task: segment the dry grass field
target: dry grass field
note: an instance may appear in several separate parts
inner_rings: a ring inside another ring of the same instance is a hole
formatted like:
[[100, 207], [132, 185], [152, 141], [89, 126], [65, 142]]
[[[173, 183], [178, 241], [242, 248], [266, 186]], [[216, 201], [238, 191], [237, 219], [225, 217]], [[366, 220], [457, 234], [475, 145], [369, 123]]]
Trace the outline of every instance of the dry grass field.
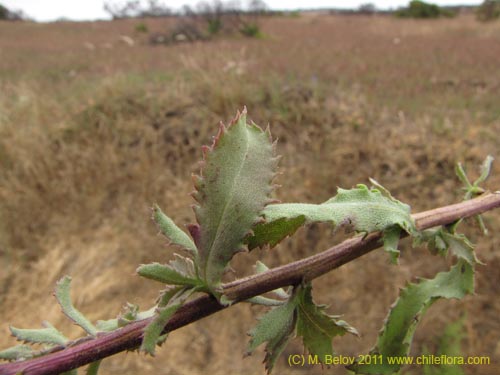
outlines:
[[[134, 32], [137, 23], [144, 22], [152, 32], [166, 29], [170, 21], [156, 20], [41, 24], [0, 22], [0, 288], [0, 348], [15, 344], [8, 332], [8, 323], [18, 327], [38, 327], [44, 318], [75, 336], [79, 331], [65, 321], [51, 295], [55, 282], [67, 273], [73, 277], [73, 292], [77, 306], [94, 320], [115, 317], [127, 300], [148, 309], [161, 286], [133, 275], [138, 264], [170, 259], [174, 250], [166, 246], [150, 219], [150, 208], [155, 202], [180, 225], [192, 222], [191, 174], [196, 171], [202, 144], [209, 144], [220, 120], [226, 122], [246, 104], [251, 120], [264, 126], [269, 123], [282, 157], [277, 195], [282, 201], [321, 202], [334, 195], [337, 187], [349, 188], [373, 177], [416, 211], [461, 201], [460, 185], [454, 174], [455, 162], [463, 162], [471, 175], [477, 176], [477, 167], [488, 153], [500, 159], [500, 23], [482, 24], [467, 16], [437, 21], [398, 20], [387, 17], [309, 15], [296, 18], [275, 18], [263, 20], [264, 39], [223, 38], [209, 42], [168, 46], [150, 46], [145, 35]], [[330, 305], [328, 312], [342, 315], [363, 334], [360, 338], [349, 337], [333, 340], [336, 352], [347, 355], [366, 353], [373, 344], [380, 326], [400, 287], [417, 276], [428, 277], [450, 264], [404, 242], [399, 268], [389, 264], [387, 255], [376, 251], [315, 281], [315, 301]], [[172, 333], [155, 358], [128, 352], [103, 361], [102, 374], [264, 374], [262, 348], [251, 357], [243, 358], [249, 330], [262, 310], [241, 304]], [[492, 212], [484, 216], [491, 235], [482, 238], [472, 220], [468, 231], [485, 266], [477, 267], [476, 294], [461, 301], [438, 301], [420, 324], [411, 354], [435, 349], [446, 324], [465, 316], [464, 355], [490, 356], [492, 365], [463, 367], [466, 374], [499, 374], [500, 366], [500, 213]], [[318, 252], [341, 240], [321, 225], [306, 228], [275, 250], [238, 255], [233, 263], [238, 276], [248, 274], [259, 256], [271, 267]], [[290, 368], [282, 358], [275, 369], [275, 374], [344, 374], [344, 369]], [[487, 188], [500, 190], [500, 162], [495, 163]], [[295, 339], [284, 354], [303, 353], [301, 343]], [[421, 374], [422, 368], [406, 369], [406, 374]], [[132, 46], [123, 35], [135, 40]]]

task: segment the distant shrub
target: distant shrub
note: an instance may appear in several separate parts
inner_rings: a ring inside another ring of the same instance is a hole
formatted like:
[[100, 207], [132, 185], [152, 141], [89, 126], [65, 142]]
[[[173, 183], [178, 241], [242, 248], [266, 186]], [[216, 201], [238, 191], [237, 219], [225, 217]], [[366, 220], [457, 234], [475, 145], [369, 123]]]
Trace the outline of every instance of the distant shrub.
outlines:
[[142, 22], [140, 23], [138, 23], [135, 27], [135, 31], [138, 33], [146, 33], [148, 32], [148, 28], [146, 24]]
[[409, 3], [408, 7], [397, 10], [395, 14], [397, 17], [406, 18], [412, 18], [427, 19], [443, 17], [451, 17], [455, 15], [455, 13], [449, 10], [444, 9], [435, 4], [429, 3], [424, 2], [419, 0], [413, 0]]
[[210, 35], [214, 35], [218, 33], [221, 31], [223, 24], [221, 19], [219, 18], [215, 18], [217, 19], [211, 19], [207, 20], [207, 30]]
[[484, 22], [494, 20], [500, 18], [500, 0], [484, 0], [482, 4], [478, 8], [476, 13], [477, 19]]
[[241, 34], [242, 34], [247, 37], [252, 37], [256, 38], [262, 36], [259, 25], [255, 23], [248, 23], [243, 25], [240, 29]]

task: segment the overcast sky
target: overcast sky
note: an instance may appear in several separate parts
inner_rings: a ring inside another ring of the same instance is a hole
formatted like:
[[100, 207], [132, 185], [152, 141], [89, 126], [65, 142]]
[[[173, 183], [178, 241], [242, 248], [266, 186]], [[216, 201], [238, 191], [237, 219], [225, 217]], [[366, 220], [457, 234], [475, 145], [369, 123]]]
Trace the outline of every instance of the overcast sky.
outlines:
[[[22, 10], [30, 17], [38, 21], [49, 21], [63, 18], [75, 20], [82, 20], [105, 19], [110, 17], [103, 9], [104, 0], [4, 0], [0, 0], [2, 4], [13, 10]], [[357, 8], [360, 4], [367, 3], [373, 3], [380, 9], [396, 8], [407, 4], [408, 0], [285, 0], [265, 0], [265, 2], [271, 9], [327, 8], [331, 7], [344, 8]], [[482, 2], [482, 0], [435, 0], [431, 2], [441, 5], [450, 5], [463, 4], [476, 5]], [[179, 7], [187, 3], [192, 5], [197, 3], [199, 0], [167, 0], [162, 2], [174, 9]], [[125, 2], [125, 0], [108, 0], [108, 2], [121, 4]]]

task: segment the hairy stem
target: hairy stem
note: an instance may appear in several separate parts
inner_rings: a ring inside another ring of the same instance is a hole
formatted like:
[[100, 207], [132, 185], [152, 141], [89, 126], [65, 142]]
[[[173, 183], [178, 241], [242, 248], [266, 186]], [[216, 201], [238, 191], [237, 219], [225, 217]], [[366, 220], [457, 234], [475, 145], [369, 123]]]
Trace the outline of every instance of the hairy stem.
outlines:
[[[380, 233], [373, 233], [365, 237], [353, 238], [313, 256], [272, 269], [266, 272], [237, 280], [223, 285], [224, 294], [230, 299], [238, 302], [278, 288], [299, 283], [304, 279], [311, 280], [361, 256], [382, 245]], [[97, 338], [36, 358], [24, 361], [0, 365], [0, 375], [14, 375], [20, 373], [24, 375], [39, 375], [58, 374], [70, 370], [123, 351], [136, 349], [140, 345], [144, 329], [151, 319], [147, 319], [132, 323], [114, 332], [100, 334]], [[444, 225], [500, 207], [500, 192], [485, 194], [472, 200], [423, 212], [413, 215], [418, 229], [422, 230], [440, 225]], [[212, 297], [205, 295], [187, 303], [174, 314], [165, 328], [165, 332], [170, 332], [212, 314], [225, 308]]]

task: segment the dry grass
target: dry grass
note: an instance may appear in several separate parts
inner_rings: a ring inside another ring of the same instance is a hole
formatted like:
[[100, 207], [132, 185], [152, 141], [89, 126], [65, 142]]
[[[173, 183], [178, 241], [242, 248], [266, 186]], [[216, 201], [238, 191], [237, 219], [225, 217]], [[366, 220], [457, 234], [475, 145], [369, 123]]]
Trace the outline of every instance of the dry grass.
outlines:
[[[155, 201], [181, 225], [191, 222], [190, 175], [196, 170], [202, 144], [208, 144], [219, 120], [227, 121], [243, 104], [248, 106], [250, 117], [260, 125], [270, 123], [273, 134], [280, 139], [279, 153], [283, 154], [280, 199], [321, 202], [334, 194], [337, 186], [349, 187], [374, 177], [417, 211], [458, 201], [461, 193], [452, 168], [460, 160], [473, 170], [487, 154], [500, 155], [500, 71], [498, 67], [500, 24], [478, 24], [471, 18], [420, 22], [385, 18], [315, 16], [266, 20], [263, 28], [268, 37], [262, 40], [229, 39], [200, 44], [159, 47], [148, 46], [143, 36], [132, 34], [137, 20], [104, 23], [0, 24], [0, 267], [0, 311], [4, 324], [0, 347], [13, 344], [7, 333], [7, 322], [17, 326], [37, 326], [43, 317], [76, 333], [65, 321], [49, 296], [56, 280], [68, 273], [74, 278], [74, 293], [78, 306], [96, 320], [116, 315], [126, 300], [147, 308], [160, 287], [133, 275], [137, 264], [170, 259], [173, 249], [167, 249], [149, 219], [149, 207]], [[444, 268], [447, 264], [405, 244], [400, 267], [389, 266], [386, 254], [373, 253], [322, 278], [315, 283], [316, 300], [331, 304], [330, 312], [341, 314], [362, 332], [362, 339], [346, 338], [333, 342], [339, 353], [355, 355], [370, 349], [388, 308], [405, 282]], [[237, 306], [172, 334], [155, 359], [125, 353], [104, 362], [104, 374], [132, 373], [151, 374], [263, 374], [260, 352], [243, 360], [246, 336], [260, 310], [246, 306]], [[437, 303], [418, 329], [413, 353], [420, 353], [423, 345], [433, 345], [446, 323], [466, 313], [467, 338], [463, 354], [491, 356], [493, 366], [464, 368], [468, 374], [490, 374], [500, 372], [499, 278], [499, 216], [496, 212], [485, 215], [492, 232], [488, 238], [477, 238], [479, 255], [488, 265], [478, 269], [476, 295], [459, 302]], [[326, 227], [312, 226], [274, 251], [238, 256], [233, 264], [240, 274], [248, 273], [258, 255], [271, 267], [322, 250], [337, 241]], [[321, 373], [319, 368], [289, 368], [282, 360], [275, 373]], [[488, 187], [500, 188], [500, 169], [496, 163]], [[162, 30], [165, 21], [145, 20], [151, 30]], [[302, 353], [300, 343], [295, 341], [286, 353]], [[133, 47], [123, 42], [120, 35], [129, 35], [137, 41]]]

